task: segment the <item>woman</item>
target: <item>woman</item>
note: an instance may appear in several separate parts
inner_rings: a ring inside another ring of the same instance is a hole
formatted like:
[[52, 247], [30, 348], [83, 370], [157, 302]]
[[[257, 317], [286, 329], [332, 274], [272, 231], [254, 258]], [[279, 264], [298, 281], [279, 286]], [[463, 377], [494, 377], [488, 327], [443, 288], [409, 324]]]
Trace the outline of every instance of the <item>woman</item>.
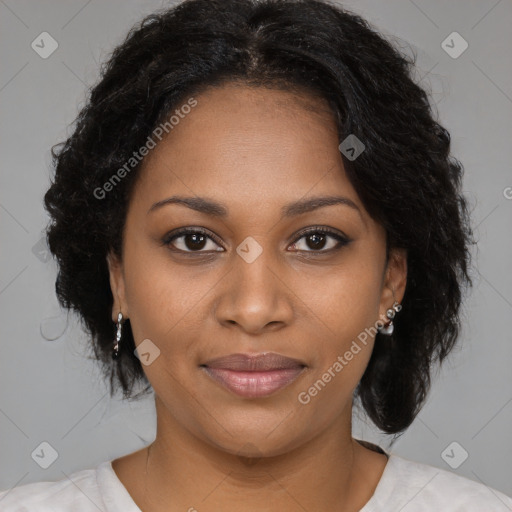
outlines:
[[55, 176], [44, 203], [52, 219], [47, 241], [60, 266], [56, 286], [59, 302], [81, 314], [114, 393], [118, 386], [129, 399], [137, 382], [156, 392], [157, 436], [145, 449], [73, 474], [70, 480], [23, 485], [0, 494], [1, 510], [102, 510], [111, 512], [328, 510], [332, 511], [457, 510], [512, 510], [510, 497], [450, 472], [409, 461], [351, 436], [352, 409], [357, 400], [377, 427], [390, 435], [404, 432], [417, 415], [429, 391], [431, 363], [444, 361], [457, 340], [462, 292], [469, 283], [471, 230], [465, 200], [461, 193], [462, 165], [450, 155], [450, 134], [433, 119], [426, 93], [410, 79], [412, 63], [357, 16], [321, 1], [189, 0], [144, 20], [114, 52], [77, 121], [75, 132], [55, 154]]

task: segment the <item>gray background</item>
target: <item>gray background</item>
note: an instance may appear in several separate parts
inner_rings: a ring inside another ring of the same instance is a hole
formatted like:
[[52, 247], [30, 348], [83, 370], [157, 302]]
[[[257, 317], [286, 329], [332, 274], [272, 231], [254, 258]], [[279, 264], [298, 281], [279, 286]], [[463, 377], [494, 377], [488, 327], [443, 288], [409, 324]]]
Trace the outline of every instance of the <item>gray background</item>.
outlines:
[[[1, 166], [0, 215], [1, 230], [0, 311], [1, 348], [0, 373], [0, 490], [40, 480], [57, 480], [79, 470], [142, 448], [155, 438], [155, 417], [152, 397], [133, 403], [112, 399], [93, 361], [85, 359], [87, 339], [75, 317], [60, 310], [54, 294], [55, 263], [48, 259], [40, 240], [47, 220], [41, 201], [49, 182], [50, 147], [70, 134], [68, 127], [85, 101], [86, 87], [96, 82], [100, 63], [140, 17], [166, 5], [160, 1], [0, 0], [1, 76], [0, 82], [1, 132]], [[512, 10], [511, 0], [450, 1], [365, 0], [344, 2], [345, 6], [364, 16], [382, 32], [418, 54], [418, 78], [431, 93], [441, 121], [452, 134], [453, 153], [462, 160], [466, 170], [464, 188], [471, 201], [479, 248], [475, 253], [475, 287], [465, 306], [461, 343], [438, 376], [428, 402], [412, 426], [391, 449], [396, 454], [452, 471], [512, 495], [512, 311], [512, 245], [511, 228], [512, 206], [512, 63], [510, 59]], [[46, 30], [60, 45], [48, 59], [42, 59], [30, 46]], [[455, 30], [470, 44], [467, 50], [455, 60], [440, 45]], [[49, 469], [42, 469], [31, 455], [46, 440], [59, 454]], [[386, 445], [382, 436], [356, 417], [354, 435]], [[456, 466], [466, 450], [470, 456], [454, 470], [444, 460]], [[459, 443], [444, 452], [453, 441]]]

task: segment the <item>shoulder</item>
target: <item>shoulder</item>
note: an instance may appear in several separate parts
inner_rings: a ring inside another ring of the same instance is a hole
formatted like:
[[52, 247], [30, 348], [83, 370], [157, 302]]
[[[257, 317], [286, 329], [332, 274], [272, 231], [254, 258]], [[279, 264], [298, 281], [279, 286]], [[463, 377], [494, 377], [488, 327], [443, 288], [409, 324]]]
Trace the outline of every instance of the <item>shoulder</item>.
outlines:
[[443, 469], [405, 459], [396, 455], [391, 455], [387, 465], [374, 495], [379, 505], [387, 507], [391, 504], [401, 507], [402, 512], [422, 511], [465, 512], [512, 512], [512, 498], [496, 490], [481, 483]]
[[26, 484], [0, 491], [0, 511], [5, 512], [62, 512], [66, 511], [87, 512], [105, 510], [98, 484], [97, 471], [105, 469], [107, 463], [102, 463], [94, 468], [77, 471], [58, 481], [44, 481]]

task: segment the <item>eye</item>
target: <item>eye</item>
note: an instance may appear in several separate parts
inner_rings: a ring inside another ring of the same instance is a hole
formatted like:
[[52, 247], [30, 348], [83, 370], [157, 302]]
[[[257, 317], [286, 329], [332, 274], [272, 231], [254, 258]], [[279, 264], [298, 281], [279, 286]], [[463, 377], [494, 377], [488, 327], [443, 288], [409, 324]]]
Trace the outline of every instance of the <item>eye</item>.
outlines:
[[[221, 247], [219, 247], [220, 243], [216, 241], [217, 237], [202, 228], [182, 228], [175, 232], [168, 234], [162, 241], [164, 245], [172, 246], [176, 252], [197, 253], [214, 251], [219, 253], [225, 250]], [[300, 235], [291, 246], [297, 251], [312, 252], [328, 252], [332, 250], [336, 250], [347, 244], [351, 241], [349, 238], [334, 231], [320, 227], [316, 227], [303, 232]], [[306, 241], [306, 248], [299, 246], [298, 242], [304, 238]], [[330, 238], [331, 242], [326, 244]], [[210, 241], [210, 248], [207, 247]]]
[[[301, 233], [301, 235], [291, 246], [297, 250], [308, 252], [328, 252], [332, 250], [336, 250], [349, 243], [350, 239], [347, 237], [331, 230], [321, 227], [317, 227], [308, 230], [305, 232]], [[299, 247], [298, 241], [302, 240], [304, 238], [306, 241], [305, 246], [312, 250], [310, 250]], [[325, 243], [329, 238], [331, 239], [331, 243]]]
[[[169, 234], [162, 240], [165, 245], [172, 245], [177, 251], [188, 252], [209, 252], [201, 250], [202, 249], [208, 248], [208, 242], [213, 243], [213, 249], [211, 246], [209, 251], [213, 250], [217, 252], [225, 250], [221, 248], [215, 249], [217, 244], [214, 240], [215, 237], [202, 228], [184, 228]], [[176, 240], [179, 243], [173, 244]]]

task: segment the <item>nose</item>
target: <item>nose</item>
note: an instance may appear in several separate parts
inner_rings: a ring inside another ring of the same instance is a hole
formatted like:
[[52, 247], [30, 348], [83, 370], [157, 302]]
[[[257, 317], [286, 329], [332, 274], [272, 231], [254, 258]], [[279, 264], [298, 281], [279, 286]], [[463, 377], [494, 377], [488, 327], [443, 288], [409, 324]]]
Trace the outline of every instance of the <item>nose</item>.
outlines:
[[292, 299], [293, 295], [290, 284], [286, 282], [282, 267], [271, 256], [271, 251], [264, 250], [257, 259], [249, 263], [237, 254], [233, 255], [232, 269], [225, 278], [224, 284], [220, 289], [220, 295], [217, 301], [215, 312], [218, 322], [227, 327], [237, 326], [246, 333], [255, 334], [279, 330], [292, 322], [294, 312]]

